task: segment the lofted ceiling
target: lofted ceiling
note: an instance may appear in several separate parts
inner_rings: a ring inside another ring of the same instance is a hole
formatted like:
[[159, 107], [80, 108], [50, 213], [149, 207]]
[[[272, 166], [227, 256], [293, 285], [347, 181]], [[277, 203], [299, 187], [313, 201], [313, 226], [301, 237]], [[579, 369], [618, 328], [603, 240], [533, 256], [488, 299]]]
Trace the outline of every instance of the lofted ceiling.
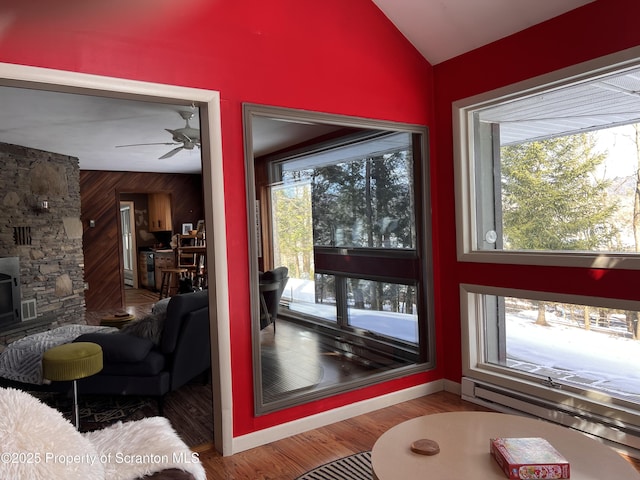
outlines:
[[[158, 159], [175, 147], [171, 133], [165, 130], [185, 127], [180, 111], [191, 110], [191, 105], [171, 105], [6, 87], [0, 87], [0, 141], [77, 157], [83, 170], [139, 171], [171, 173], [192, 173], [201, 171], [200, 150], [183, 150], [166, 159]], [[434, 65], [588, 3], [593, 0], [433, 0], [372, 0], [428, 61]], [[294, 125], [263, 119], [253, 127], [255, 153], [265, 153], [327, 133], [327, 126]], [[17, 6], [23, 3], [11, 0], [0, 7], [0, 30], [17, 16], [26, 13]], [[190, 126], [198, 126], [197, 109]], [[116, 146], [144, 143], [157, 144], [122, 147]]]
[[426, 59], [434, 65], [502, 38], [594, 1], [593, 0], [414, 0], [372, 0]]

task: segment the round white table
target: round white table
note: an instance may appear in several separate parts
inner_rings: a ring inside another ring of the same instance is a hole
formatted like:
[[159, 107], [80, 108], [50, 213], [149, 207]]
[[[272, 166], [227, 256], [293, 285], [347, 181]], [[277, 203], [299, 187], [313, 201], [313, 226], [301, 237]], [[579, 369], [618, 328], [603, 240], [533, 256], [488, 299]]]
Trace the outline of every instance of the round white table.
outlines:
[[[631, 464], [612, 449], [598, 441], [571, 429], [544, 421], [520, 416], [488, 412], [451, 412], [427, 415], [406, 421], [388, 430], [376, 442], [372, 450], [373, 480], [418, 480], [433, 479], [444, 480], [479, 479], [486, 480], [507, 478], [489, 452], [490, 439], [498, 437], [544, 437], [570, 462], [572, 480], [640, 479], [640, 475]], [[430, 456], [415, 453], [410, 449], [412, 442], [424, 438], [435, 440], [440, 445], [440, 453]]]

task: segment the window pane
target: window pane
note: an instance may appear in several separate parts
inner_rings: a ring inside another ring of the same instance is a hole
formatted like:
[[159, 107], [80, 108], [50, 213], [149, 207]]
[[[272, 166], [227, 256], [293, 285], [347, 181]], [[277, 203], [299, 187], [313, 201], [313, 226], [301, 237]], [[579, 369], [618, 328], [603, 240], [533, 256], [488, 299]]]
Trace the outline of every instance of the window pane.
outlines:
[[418, 340], [418, 321], [416, 301], [416, 288], [412, 286], [372, 281], [360, 279], [348, 279], [347, 283], [348, 287], [348, 311], [349, 325], [371, 331], [386, 336], [417, 344]]
[[415, 249], [415, 221], [413, 211], [413, 162], [411, 133], [396, 133], [362, 141], [320, 153], [305, 156], [282, 164], [282, 180], [286, 183], [297, 181], [308, 181], [312, 184], [313, 236], [315, 245], [340, 247], [363, 248]]
[[[596, 133], [585, 133], [576, 135], [525, 143], [501, 148], [502, 225], [504, 250], [563, 250], [606, 251], [614, 249], [619, 230], [616, 220], [620, 201], [634, 191], [613, 189], [613, 178], [606, 177], [605, 155], [599, 152]], [[629, 217], [629, 226], [633, 217]]]
[[632, 93], [640, 89], [640, 70], [636, 68], [535, 94], [523, 93], [521, 97], [470, 111], [474, 132], [473, 138], [477, 249], [484, 250], [526, 251], [640, 252], [640, 238], [638, 220], [640, 208], [636, 194], [640, 189], [640, 178], [637, 173], [640, 162], [640, 99]]
[[314, 273], [313, 256], [313, 242], [311, 224], [311, 188], [308, 182], [301, 181], [280, 185], [276, 185], [271, 188], [273, 253], [274, 257], [274, 264], [288, 267], [290, 277], [308, 280], [312, 278]]
[[[314, 150], [272, 162], [270, 166], [273, 244], [274, 264], [288, 267], [290, 279], [282, 297], [290, 312], [313, 318], [331, 328], [343, 330], [349, 338], [366, 337], [386, 346], [392, 343], [400, 344], [403, 355], [409, 352], [414, 356], [419, 341], [416, 287], [380, 281], [376, 282], [352, 277], [366, 276], [381, 277], [380, 273], [367, 271], [380, 262], [380, 255], [396, 269], [397, 258], [414, 267], [416, 245], [416, 228], [414, 205], [412, 133], [367, 133], [365, 138], [360, 134]], [[405, 277], [391, 268], [382, 272], [395, 279]], [[357, 249], [356, 260], [345, 259], [353, 253], [330, 247]], [[405, 282], [418, 282], [409, 275]]]
[[336, 311], [334, 279], [332, 275], [319, 275], [314, 273], [311, 209], [311, 188], [310, 183], [303, 179], [285, 184], [273, 186], [271, 190], [274, 264], [287, 267], [289, 271], [289, 278], [281, 299], [290, 310], [335, 322], [337, 317]]
[[333, 275], [318, 275], [311, 279], [306, 279], [290, 277], [282, 297], [282, 301], [290, 311], [313, 317], [334, 323], [337, 321], [337, 312], [335, 294], [333, 289], [334, 283]]
[[[570, 386], [587, 391], [596, 391], [618, 399], [640, 403], [640, 370], [635, 359], [640, 358], [640, 342], [637, 338], [638, 328], [638, 312], [571, 304], [529, 300], [524, 298], [504, 297], [484, 297], [487, 342], [486, 349], [488, 363], [501, 366], [537, 377], [542, 382], [552, 381], [557, 384]], [[504, 330], [504, 338], [494, 333]]]

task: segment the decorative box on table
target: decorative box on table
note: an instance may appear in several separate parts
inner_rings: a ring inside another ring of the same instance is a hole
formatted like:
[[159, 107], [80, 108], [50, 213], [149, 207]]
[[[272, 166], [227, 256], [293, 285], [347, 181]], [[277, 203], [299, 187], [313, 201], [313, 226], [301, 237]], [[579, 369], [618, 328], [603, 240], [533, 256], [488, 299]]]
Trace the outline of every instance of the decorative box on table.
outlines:
[[529, 438], [496, 438], [490, 440], [490, 452], [509, 479], [517, 480], [532, 479], [570, 479], [570, 465], [566, 458], [555, 449], [546, 439], [537, 437]]

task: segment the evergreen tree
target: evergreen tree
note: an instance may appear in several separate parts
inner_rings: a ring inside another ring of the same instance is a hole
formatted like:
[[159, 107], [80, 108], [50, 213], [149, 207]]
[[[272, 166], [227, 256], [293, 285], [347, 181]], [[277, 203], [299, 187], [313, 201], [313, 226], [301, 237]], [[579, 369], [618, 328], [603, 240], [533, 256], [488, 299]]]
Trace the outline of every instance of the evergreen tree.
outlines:
[[606, 193], [610, 182], [595, 177], [595, 169], [605, 160], [605, 154], [595, 153], [595, 139], [590, 133], [569, 136], [502, 147], [501, 175], [502, 183], [503, 227], [505, 250], [579, 250], [592, 251], [605, 249], [618, 232], [612, 223], [611, 219], [618, 206]]
[[[610, 182], [595, 177], [596, 168], [605, 160], [605, 154], [596, 154], [594, 136], [585, 133], [504, 147], [501, 151], [501, 177], [503, 216], [503, 233], [506, 250], [581, 250], [590, 251], [606, 249], [617, 234], [617, 229], [610, 220], [617, 209], [617, 204], [608, 197], [607, 190]], [[545, 302], [536, 302], [538, 309], [537, 324], [547, 325], [545, 314]]]

